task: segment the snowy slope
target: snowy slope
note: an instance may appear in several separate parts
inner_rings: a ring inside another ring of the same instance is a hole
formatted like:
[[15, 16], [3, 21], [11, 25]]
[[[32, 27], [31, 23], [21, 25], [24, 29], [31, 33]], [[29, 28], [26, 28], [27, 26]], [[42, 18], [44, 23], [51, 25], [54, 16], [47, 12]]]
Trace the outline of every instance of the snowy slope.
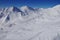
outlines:
[[27, 6], [24, 6], [19, 8], [15, 7], [11, 7], [0, 9], [0, 40], [60, 40], [60, 5], [57, 5], [51, 8], [44, 9], [44, 8], [35, 9]]

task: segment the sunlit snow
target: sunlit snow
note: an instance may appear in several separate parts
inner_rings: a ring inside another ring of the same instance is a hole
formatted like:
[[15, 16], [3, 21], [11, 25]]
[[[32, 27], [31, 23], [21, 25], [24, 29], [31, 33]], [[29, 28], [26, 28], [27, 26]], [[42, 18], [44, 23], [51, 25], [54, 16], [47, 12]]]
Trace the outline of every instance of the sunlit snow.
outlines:
[[36, 9], [26, 6], [20, 7], [21, 8], [14, 7], [4, 8], [1, 10], [0, 11], [0, 40], [60, 40], [60, 5], [57, 5], [51, 8], [45, 8], [47, 9], [42, 8]]

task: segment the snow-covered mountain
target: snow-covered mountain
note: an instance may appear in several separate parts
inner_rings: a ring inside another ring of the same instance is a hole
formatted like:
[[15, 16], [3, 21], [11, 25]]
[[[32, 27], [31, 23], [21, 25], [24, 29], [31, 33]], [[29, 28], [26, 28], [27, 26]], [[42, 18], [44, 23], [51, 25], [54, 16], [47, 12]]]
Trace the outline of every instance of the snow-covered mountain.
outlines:
[[57, 5], [51, 8], [34, 8], [27, 6], [23, 6], [19, 8], [15, 7], [1, 8], [0, 11], [0, 40], [60, 40], [60, 5]]

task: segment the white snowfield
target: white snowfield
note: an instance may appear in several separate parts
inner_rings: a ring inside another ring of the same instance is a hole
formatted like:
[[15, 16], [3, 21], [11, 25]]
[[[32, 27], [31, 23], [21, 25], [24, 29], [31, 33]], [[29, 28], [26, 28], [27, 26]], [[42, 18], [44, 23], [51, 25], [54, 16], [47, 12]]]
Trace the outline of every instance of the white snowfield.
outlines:
[[11, 7], [5, 8], [0, 9], [0, 40], [60, 40], [60, 5], [57, 5], [51, 8], [45, 8], [47, 9], [41, 8], [36, 9], [26, 6], [24, 6], [19, 8], [15, 7]]

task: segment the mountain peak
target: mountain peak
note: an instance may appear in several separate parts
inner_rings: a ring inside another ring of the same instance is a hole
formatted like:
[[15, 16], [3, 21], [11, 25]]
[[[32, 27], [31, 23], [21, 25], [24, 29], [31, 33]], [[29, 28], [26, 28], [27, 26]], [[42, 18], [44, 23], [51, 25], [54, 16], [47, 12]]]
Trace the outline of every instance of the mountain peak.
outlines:
[[29, 8], [29, 6], [25, 6], [27, 5], [20, 7], [22, 8]]
[[30, 8], [27, 6], [22, 6], [21, 9], [28, 10]]
[[8, 10], [16, 12], [21, 12], [20, 9], [14, 6], [8, 8], [10, 9]]
[[27, 6], [22, 6], [20, 9], [23, 11], [31, 10], [35, 10], [31, 7]]
[[21, 6], [24, 8], [28, 8], [30, 6]]

